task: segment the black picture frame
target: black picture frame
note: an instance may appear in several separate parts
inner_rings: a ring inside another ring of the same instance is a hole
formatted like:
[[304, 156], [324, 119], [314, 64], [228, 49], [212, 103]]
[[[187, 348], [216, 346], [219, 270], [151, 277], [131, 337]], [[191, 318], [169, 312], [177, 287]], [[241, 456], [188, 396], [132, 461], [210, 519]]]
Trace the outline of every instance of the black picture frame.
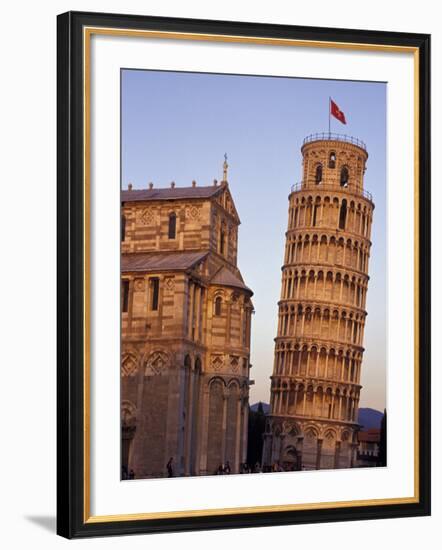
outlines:
[[[57, 63], [57, 140], [58, 219], [57, 264], [58, 275], [57, 296], [58, 306], [57, 441], [57, 533], [67, 538], [212, 529], [236, 528], [430, 515], [430, 243], [430, 36], [426, 34], [402, 33], [219, 21], [76, 12], [69, 12], [58, 16]], [[84, 103], [83, 66], [84, 28], [89, 26], [132, 29], [290, 39], [336, 43], [415, 47], [419, 61], [418, 87], [419, 91], [419, 139], [417, 144], [419, 153], [419, 200], [418, 204], [419, 284], [418, 297], [419, 313], [419, 393], [417, 397], [419, 414], [419, 447], [418, 451], [419, 497], [416, 502], [405, 504], [392, 504], [307, 510], [234, 513], [196, 517], [180, 517], [91, 522], [85, 515], [84, 462], [84, 408], [85, 404], [84, 353], [84, 234], [85, 220], [83, 188], [84, 166], [84, 130], [83, 113]]]

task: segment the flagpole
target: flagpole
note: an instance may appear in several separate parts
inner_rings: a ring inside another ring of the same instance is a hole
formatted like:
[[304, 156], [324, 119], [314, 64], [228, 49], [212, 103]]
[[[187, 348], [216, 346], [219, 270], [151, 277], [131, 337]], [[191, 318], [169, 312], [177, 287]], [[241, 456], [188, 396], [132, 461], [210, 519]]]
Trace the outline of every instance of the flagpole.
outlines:
[[330, 138], [331, 133], [330, 131], [330, 127], [331, 121], [330, 123], [331, 116], [330, 118], [331, 106], [331, 97], [329, 96], [328, 114], [328, 126], [329, 140]]

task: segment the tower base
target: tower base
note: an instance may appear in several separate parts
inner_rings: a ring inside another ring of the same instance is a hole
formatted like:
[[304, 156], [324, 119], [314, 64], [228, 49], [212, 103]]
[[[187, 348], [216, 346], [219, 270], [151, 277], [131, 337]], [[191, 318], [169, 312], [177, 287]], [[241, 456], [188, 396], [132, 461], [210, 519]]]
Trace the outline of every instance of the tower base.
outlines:
[[327, 469], [351, 468], [356, 466], [357, 433], [359, 426], [355, 424], [325, 421], [321, 422], [316, 419], [298, 419], [270, 416], [267, 421], [266, 431], [264, 435], [263, 460], [263, 467], [278, 471], [312, 470]]

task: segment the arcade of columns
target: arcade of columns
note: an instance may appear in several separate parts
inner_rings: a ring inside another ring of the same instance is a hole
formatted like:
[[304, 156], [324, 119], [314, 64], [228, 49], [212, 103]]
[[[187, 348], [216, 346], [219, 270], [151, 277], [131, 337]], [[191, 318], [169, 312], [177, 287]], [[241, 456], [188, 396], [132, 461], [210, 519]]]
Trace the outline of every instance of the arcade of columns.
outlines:
[[372, 217], [374, 205], [369, 194], [363, 188], [363, 178], [368, 155], [363, 144], [352, 138], [332, 135], [329, 139], [306, 138], [303, 145], [303, 182], [293, 187], [289, 199], [289, 216], [282, 279], [281, 298], [278, 305], [279, 322], [275, 344], [275, 356], [271, 387], [271, 410], [266, 429], [263, 456], [264, 464], [280, 463], [281, 467], [292, 469], [337, 468], [353, 466], [356, 443], [358, 408], [361, 387], [360, 381], [366, 313], [365, 309], [368, 280], [368, 266]]

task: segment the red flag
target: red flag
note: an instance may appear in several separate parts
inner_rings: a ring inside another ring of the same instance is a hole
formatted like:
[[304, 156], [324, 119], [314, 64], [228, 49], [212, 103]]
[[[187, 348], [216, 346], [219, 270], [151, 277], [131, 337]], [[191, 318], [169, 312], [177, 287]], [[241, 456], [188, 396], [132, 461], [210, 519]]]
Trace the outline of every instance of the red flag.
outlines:
[[341, 122], [341, 123], [346, 124], [346, 121], [344, 113], [340, 110], [337, 104], [331, 99], [330, 98], [331, 106], [331, 114]]

